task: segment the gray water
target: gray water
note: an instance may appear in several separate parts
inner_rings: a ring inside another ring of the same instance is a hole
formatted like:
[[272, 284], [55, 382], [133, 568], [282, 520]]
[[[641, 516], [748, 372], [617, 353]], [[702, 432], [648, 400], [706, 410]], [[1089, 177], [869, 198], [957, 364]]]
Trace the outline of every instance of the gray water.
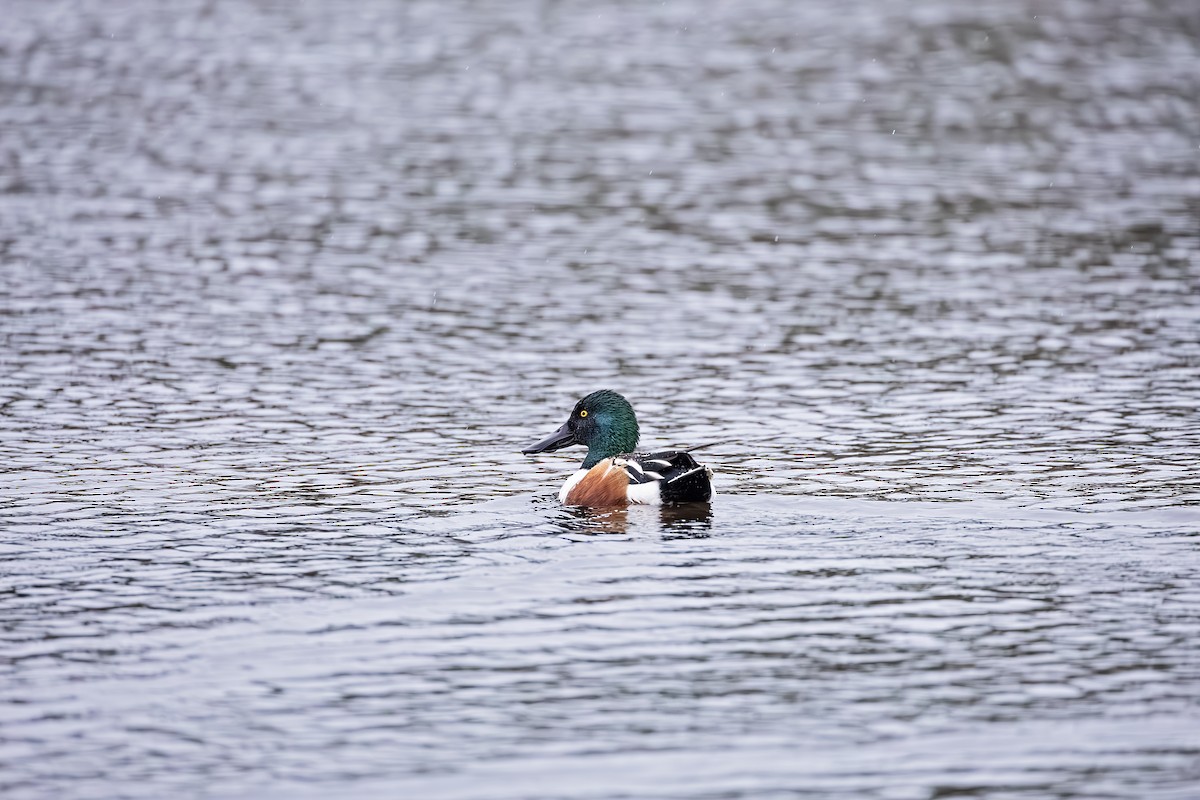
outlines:
[[[0, 28], [0, 786], [4, 798], [184, 797], [641, 798], [1200, 798], [1200, 16], [1193, 0], [1062, 2], [544, 2], [180, 3], [11, 0]], [[577, 397], [601, 386], [625, 392], [640, 414], [647, 448], [722, 442], [698, 453], [719, 475], [712, 507], [591, 513], [560, 508], [553, 496], [581, 454], [522, 457], [518, 451], [558, 426]]]

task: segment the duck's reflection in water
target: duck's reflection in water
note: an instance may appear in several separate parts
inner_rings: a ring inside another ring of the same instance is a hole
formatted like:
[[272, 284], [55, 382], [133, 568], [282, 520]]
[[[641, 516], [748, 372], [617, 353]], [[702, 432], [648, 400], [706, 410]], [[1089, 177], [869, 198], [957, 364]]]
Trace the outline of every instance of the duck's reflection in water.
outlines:
[[577, 524], [572, 526], [576, 532], [590, 534], [625, 534], [651, 531], [660, 533], [667, 538], [697, 538], [709, 536], [711, 532], [712, 514], [711, 503], [704, 502], [661, 506], [633, 506], [618, 508], [600, 509], [573, 507], [569, 512]]
[[659, 507], [659, 518], [663, 533], [666, 538], [705, 538], [711, 535], [712, 509], [710, 502], [697, 502], [684, 504], [663, 506]]

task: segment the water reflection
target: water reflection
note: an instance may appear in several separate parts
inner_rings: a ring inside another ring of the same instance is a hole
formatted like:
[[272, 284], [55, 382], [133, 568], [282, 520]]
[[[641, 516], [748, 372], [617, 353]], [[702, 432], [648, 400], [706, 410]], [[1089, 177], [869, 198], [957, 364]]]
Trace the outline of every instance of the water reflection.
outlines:
[[665, 538], [700, 538], [710, 535], [713, 517], [711, 504], [706, 502], [672, 505], [607, 509], [569, 508], [567, 512], [570, 516], [571, 524], [566, 526], [570, 532], [593, 534], [628, 534], [632, 531], [641, 535], [651, 530], [656, 530]]

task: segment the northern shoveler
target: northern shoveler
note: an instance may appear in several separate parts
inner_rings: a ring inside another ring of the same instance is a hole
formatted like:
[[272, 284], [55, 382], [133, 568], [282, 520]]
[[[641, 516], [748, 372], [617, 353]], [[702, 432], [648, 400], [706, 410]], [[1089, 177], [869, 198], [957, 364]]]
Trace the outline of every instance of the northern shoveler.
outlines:
[[568, 505], [608, 507], [632, 504], [667, 504], [709, 501], [713, 494], [710, 469], [696, 462], [688, 451], [670, 451], [645, 454], [634, 452], [639, 438], [638, 424], [632, 407], [622, 395], [610, 390], [599, 390], [578, 401], [566, 422], [549, 436], [522, 452], [527, 455], [558, 450], [576, 444], [586, 445], [588, 450], [580, 469], [565, 482], [559, 494], [560, 501]]

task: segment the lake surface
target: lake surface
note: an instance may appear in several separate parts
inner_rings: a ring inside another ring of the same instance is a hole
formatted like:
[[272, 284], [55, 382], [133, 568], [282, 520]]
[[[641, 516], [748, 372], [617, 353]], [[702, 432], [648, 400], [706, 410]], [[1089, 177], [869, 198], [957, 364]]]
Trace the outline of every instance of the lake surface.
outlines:
[[[7, 798], [799, 798], [1197, 798], [1200, 773], [1200, 20], [1193, 0], [1062, 2], [601, 2], [15, 2], [0, 29], [0, 794]], [[561, 508], [553, 495], [583, 454], [519, 455], [561, 422], [579, 395], [604, 386], [623, 391], [639, 411], [646, 448], [701, 445], [720, 492], [710, 507], [589, 512]]]

